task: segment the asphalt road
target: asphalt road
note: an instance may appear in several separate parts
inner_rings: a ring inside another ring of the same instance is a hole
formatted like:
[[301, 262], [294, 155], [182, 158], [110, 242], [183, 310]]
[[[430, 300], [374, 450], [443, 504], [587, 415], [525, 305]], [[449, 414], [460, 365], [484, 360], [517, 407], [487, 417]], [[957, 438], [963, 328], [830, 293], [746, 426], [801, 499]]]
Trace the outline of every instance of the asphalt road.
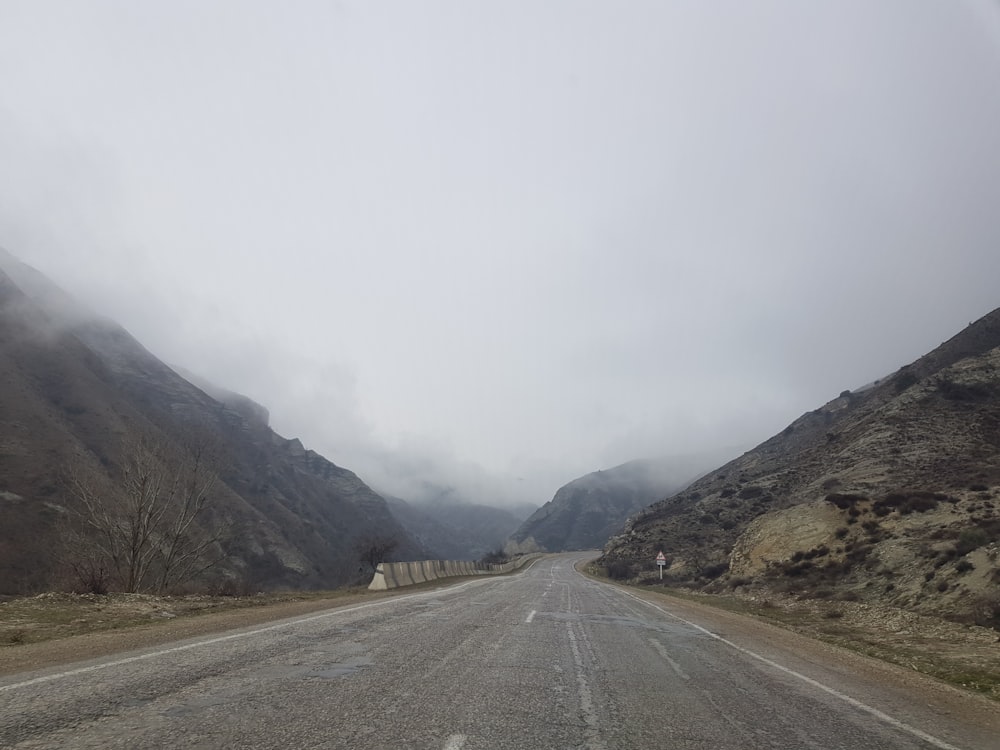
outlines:
[[1000, 737], [986, 724], [971, 724], [947, 709], [926, 704], [922, 693], [851, 672], [834, 649], [823, 659], [766, 638], [755, 642], [747, 634], [665, 603], [649, 603], [619, 588], [586, 579], [573, 569], [578, 554], [544, 558], [518, 576], [482, 579], [104, 659], [0, 679], [0, 746], [7, 748], [423, 748], [437, 750], [577, 748], [614, 750], [632, 748], [729, 750], [817, 748], [823, 749], [1000, 748]]

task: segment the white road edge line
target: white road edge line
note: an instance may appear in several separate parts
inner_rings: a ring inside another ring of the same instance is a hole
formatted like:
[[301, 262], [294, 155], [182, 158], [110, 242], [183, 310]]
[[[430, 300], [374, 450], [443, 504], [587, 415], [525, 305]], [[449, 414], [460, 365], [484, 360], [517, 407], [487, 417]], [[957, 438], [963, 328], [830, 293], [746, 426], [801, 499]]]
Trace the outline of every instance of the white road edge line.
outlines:
[[330, 610], [320, 614], [283, 621], [273, 625], [202, 640], [170, 648], [144, 653], [134, 656], [56, 673], [6, 685], [0, 685], [0, 693], [64, 678], [98, 671], [109, 668], [146, 660], [164, 655], [182, 652], [214, 644], [246, 638], [263, 633], [276, 631], [300, 624], [311, 622], [361, 610], [416, 598], [432, 597], [459, 590], [477, 584], [500, 581], [500, 578], [483, 577], [447, 588], [395, 597], [360, 605]]
[[525, 621], [526, 624], [530, 624], [533, 620], [536, 614], [536, 610], [532, 610], [527, 617]]
[[465, 735], [455, 734], [449, 737], [442, 750], [461, 750], [465, 743], [467, 738]]
[[846, 703], [869, 714], [942, 750], [961, 750], [961, 749], [935, 737], [839, 691], [730, 641], [651, 602], [614, 586], [620, 593], [645, 604], [672, 618], [685, 624], [732, 648], [737, 651], [804, 682], [841, 700]]

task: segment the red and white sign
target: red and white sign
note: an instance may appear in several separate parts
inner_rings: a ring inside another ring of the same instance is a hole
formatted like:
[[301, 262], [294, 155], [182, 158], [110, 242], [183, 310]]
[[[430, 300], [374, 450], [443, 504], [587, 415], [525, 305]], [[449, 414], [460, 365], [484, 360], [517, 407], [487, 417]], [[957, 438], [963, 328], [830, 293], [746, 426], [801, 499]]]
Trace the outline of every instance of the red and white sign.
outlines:
[[666, 564], [666, 555], [661, 551], [657, 554], [656, 561], [657, 565], [662, 566]]

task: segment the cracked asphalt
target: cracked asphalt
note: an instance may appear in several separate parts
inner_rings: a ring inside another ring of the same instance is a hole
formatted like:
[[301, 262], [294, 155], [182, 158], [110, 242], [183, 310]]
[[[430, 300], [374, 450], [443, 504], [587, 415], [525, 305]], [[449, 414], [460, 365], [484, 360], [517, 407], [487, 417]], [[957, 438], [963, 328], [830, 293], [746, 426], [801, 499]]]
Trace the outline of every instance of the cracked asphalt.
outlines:
[[741, 618], [591, 580], [578, 573], [573, 566], [593, 553], [572, 553], [540, 559], [520, 575], [476, 579], [441, 588], [355, 604], [266, 624], [0, 678], [0, 746], [7, 748], [395, 748], [454, 750], [550, 748], [622, 749], [639, 748], [750, 750], [767, 748], [996, 750], [1000, 745], [1000, 707], [908, 673]]

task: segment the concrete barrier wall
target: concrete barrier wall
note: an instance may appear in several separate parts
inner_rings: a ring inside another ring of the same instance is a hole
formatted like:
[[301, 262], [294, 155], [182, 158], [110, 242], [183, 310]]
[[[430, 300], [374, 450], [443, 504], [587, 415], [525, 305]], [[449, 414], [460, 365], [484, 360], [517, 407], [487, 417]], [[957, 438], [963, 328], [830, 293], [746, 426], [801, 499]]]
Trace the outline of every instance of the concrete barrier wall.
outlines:
[[521, 567], [531, 560], [541, 556], [537, 553], [522, 556], [503, 564], [491, 564], [483, 568], [478, 568], [475, 563], [468, 561], [443, 561], [439, 560], [391, 563], [379, 563], [368, 589], [373, 590], [386, 590], [444, 578], [475, 575], [496, 575], [510, 572]]

